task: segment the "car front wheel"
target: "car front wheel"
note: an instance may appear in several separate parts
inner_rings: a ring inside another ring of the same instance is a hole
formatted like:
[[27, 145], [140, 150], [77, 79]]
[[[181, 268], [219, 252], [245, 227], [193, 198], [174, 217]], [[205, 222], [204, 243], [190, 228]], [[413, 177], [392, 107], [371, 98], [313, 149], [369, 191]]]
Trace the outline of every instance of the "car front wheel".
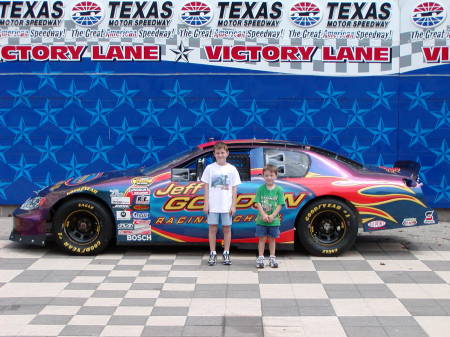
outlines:
[[106, 208], [98, 202], [93, 200], [81, 198], [69, 200], [57, 209], [53, 221], [53, 231], [55, 235], [55, 239], [58, 246], [68, 253], [78, 255], [90, 255], [97, 254], [104, 250], [107, 246], [112, 237], [113, 223], [112, 217]]
[[358, 218], [352, 208], [344, 202], [336, 199], [323, 199], [311, 202], [302, 212], [297, 222], [297, 232], [299, 244], [305, 248], [310, 254], [318, 256], [336, 256], [341, 254], [353, 246], [357, 236], [358, 228]]

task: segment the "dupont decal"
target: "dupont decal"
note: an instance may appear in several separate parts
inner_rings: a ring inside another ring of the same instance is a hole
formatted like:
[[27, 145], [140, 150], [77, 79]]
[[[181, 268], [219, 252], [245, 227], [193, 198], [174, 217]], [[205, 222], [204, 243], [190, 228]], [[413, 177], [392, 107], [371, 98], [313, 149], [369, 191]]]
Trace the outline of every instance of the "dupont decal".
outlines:
[[374, 220], [376, 221], [372, 221], [367, 224], [369, 230], [373, 230], [380, 229], [384, 228], [386, 226], [386, 222], [381, 220]]
[[295, 4], [291, 7], [289, 16], [293, 24], [302, 28], [310, 28], [316, 25], [321, 21], [322, 17], [322, 13], [319, 7], [315, 3], [311, 2], [300, 2]]
[[100, 23], [104, 15], [103, 10], [101, 6], [95, 2], [91, 1], [81, 1], [73, 6], [72, 10], [71, 15], [72, 20], [77, 24], [84, 27], [91, 27], [96, 25]]
[[199, 1], [192, 1], [185, 4], [181, 9], [181, 20], [185, 23], [190, 26], [196, 27], [200, 27], [206, 25], [211, 21], [213, 17], [213, 13], [211, 7], [207, 3]]
[[403, 218], [402, 225], [406, 227], [411, 226], [413, 226], [417, 224], [417, 219], [415, 218], [405, 218], [404, 220]]
[[148, 212], [133, 212], [132, 215], [133, 219], [140, 219], [144, 220], [149, 219], [150, 215], [150, 213]]
[[134, 224], [130, 223], [119, 223], [117, 226], [118, 230], [133, 230], [134, 228]]
[[433, 28], [438, 26], [442, 24], [446, 17], [446, 10], [439, 2], [433, 1], [424, 1], [416, 6], [413, 10], [411, 17], [414, 24], [421, 28]]
[[434, 218], [434, 210], [430, 211], [425, 212], [425, 215], [424, 224], [432, 224], [436, 223], [435, 219]]
[[117, 220], [131, 220], [131, 212], [127, 210], [122, 210], [124, 211], [116, 211], [116, 216]]
[[130, 205], [130, 197], [117, 197], [113, 196], [112, 198], [111, 196], [111, 203], [115, 205]]
[[391, 15], [392, 5], [390, 2], [383, 2], [374, 1], [370, 2], [327, 2], [328, 15], [326, 25], [329, 28], [387, 28], [389, 24]]
[[150, 202], [150, 195], [138, 195], [135, 200], [135, 204], [142, 205], [148, 205]]

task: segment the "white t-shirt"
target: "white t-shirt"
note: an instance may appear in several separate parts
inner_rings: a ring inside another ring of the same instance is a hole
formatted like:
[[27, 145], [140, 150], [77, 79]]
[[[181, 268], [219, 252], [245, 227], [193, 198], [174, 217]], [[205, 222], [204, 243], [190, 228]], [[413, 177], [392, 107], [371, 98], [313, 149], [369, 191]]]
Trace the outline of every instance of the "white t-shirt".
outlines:
[[214, 162], [206, 167], [201, 177], [201, 181], [209, 185], [209, 212], [218, 213], [228, 213], [232, 205], [232, 187], [239, 185], [241, 182], [239, 174], [235, 166], [228, 163], [222, 166]]

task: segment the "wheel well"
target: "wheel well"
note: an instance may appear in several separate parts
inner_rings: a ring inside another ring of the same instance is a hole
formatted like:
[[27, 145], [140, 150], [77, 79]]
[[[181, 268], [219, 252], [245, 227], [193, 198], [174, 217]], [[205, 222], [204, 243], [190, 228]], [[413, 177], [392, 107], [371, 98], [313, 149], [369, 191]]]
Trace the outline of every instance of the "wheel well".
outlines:
[[[302, 214], [307, 206], [313, 202], [319, 201], [325, 199], [333, 199], [338, 200], [344, 203], [350, 207], [354, 212], [358, 219], [358, 224], [360, 224], [359, 215], [358, 211], [357, 210], [352, 203], [345, 199], [341, 197], [334, 195], [322, 195], [322, 196], [314, 198], [308, 201], [301, 209], [298, 213], [295, 220], [295, 228], [296, 228]], [[294, 236], [297, 237], [297, 235]]]
[[[50, 225], [52, 224], [54, 215], [59, 208], [63, 204], [69, 200], [81, 198], [88, 199], [99, 203], [107, 209], [113, 221], [113, 225], [115, 226], [115, 219], [110, 207], [104, 200], [96, 196], [90, 195], [92, 194], [82, 193], [75, 193], [77, 194], [72, 194], [61, 199], [57, 202], [51, 207], [47, 221]], [[113, 237], [115, 237], [115, 231], [113, 228]], [[51, 225], [50, 227], [50, 233], [51, 231]]]

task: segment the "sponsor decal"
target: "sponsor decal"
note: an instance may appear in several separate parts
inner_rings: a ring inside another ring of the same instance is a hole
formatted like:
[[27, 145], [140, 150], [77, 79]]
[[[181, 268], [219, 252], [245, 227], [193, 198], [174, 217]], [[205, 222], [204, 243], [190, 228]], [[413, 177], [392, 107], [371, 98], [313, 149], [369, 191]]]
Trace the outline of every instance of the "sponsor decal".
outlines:
[[417, 219], [415, 218], [405, 218], [404, 220], [403, 218], [402, 225], [407, 227], [409, 226], [413, 226], [417, 224]]
[[131, 234], [127, 235], [127, 241], [137, 242], [146, 241], [151, 241], [151, 235], [149, 234], [145, 234], [141, 235], [141, 234], [136, 235]]
[[295, 4], [291, 7], [289, 16], [293, 24], [294, 24], [302, 28], [310, 28], [318, 24], [322, 18], [322, 13], [319, 7], [315, 3], [307, 1], [309, 2], [300, 2]]
[[373, 220], [375, 221], [370, 221], [367, 225], [369, 229], [380, 229], [385, 227], [386, 223], [385, 221], [379, 220]]
[[150, 177], [136, 177], [131, 179], [131, 184], [134, 185], [150, 185], [152, 183], [153, 179]]
[[133, 207], [132, 208], [137, 211], [145, 211], [150, 209], [150, 206], [148, 205], [133, 205]]
[[126, 229], [122, 230], [118, 230], [118, 235], [125, 235], [134, 234], [134, 230]]
[[135, 201], [136, 204], [147, 205], [150, 203], [150, 195], [137, 195]]
[[81, 176], [76, 178], [72, 178], [68, 179], [65, 183], [65, 185], [69, 186], [73, 186], [83, 184], [94, 180], [102, 176], [104, 174], [101, 172], [99, 173], [89, 174]]
[[170, 25], [173, 14], [173, 1], [109, 1], [109, 7], [110, 11], [108, 21], [109, 26], [127, 26], [158, 27]]
[[443, 23], [446, 17], [446, 9], [439, 2], [435, 1], [425, 1], [420, 3], [414, 8], [412, 13], [411, 18], [414, 24], [421, 28], [433, 28], [438, 26]]
[[[101, 246], [101, 242], [99, 240], [87, 247], [82, 248], [76, 247], [71, 244], [70, 243], [65, 241], [63, 244], [64, 244], [64, 246], [73, 252], [80, 253], [88, 253], [92, 251]], [[58, 233], [58, 236], [62, 235], [62, 233]]]
[[197, 27], [205, 26], [211, 21], [213, 17], [213, 13], [211, 7], [207, 3], [200, 1], [192, 1], [183, 5], [181, 9], [181, 20], [185, 23], [190, 26]]
[[397, 167], [391, 167], [393, 168], [388, 167], [380, 166], [378, 167], [388, 172], [389, 173], [397, 174], [398, 173], [402, 170], [401, 169]]
[[133, 212], [132, 215], [133, 219], [148, 219], [150, 217], [150, 213], [148, 212]]
[[217, 4], [219, 8], [219, 16], [217, 26], [222, 27], [277, 27], [280, 25], [283, 5], [281, 1], [272, 2], [266, 1], [260, 2], [222, 1]]
[[95, 194], [99, 193], [97, 192], [99, 191], [91, 187], [87, 186], [83, 186], [71, 190], [66, 193], [66, 195], [69, 195], [75, 193], [85, 192], [89, 192]]
[[113, 196], [112, 198], [111, 196], [111, 203], [117, 205], [129, 205], [130, 203], [130, 197], [117, 197]]
[[425, 213], [425, 217], [424, 222], [426, 224], [433, 224], [435, 223], [434, 214], [434, 210], [430, 211], [426, 211]]
[[130, 223], [118, 223], [117, 226], [118, 229], [121, 230], [133, 230], [134, 228], [134, 224]]
[[133, 220], [133, 224], [136, 226], [142, 226], [140, 227], [146, 226], [150, 226], [151, 221], [149, 220]]
[[120, 211], [116, 211], [116, 216], [117, 220], [130, 220], [131, 218], [131, 211], [127, 210], [124, 210]]
[[104, 16], [102, 7], [95, 2], [91, 1], [81, 1], [73, 6], [71, 13], [71, 17], [74, 22], [79, 25], [85, 27], [91, 27], [96, 25], [100, 23]]
[[10, 27], [11, 26], [33, 26], [35, 27], [60, 26], [64, 15], [64, 5], [63, 1], [56, 1], [52, 2], [48, 1], [0, 1], [0, 26]]
[[328, 15], [326, 25], [329, 28], [385, 28], [389, 25], [391, 14], [392, 4], [389, 2], [383, 2], [374, 1], [370, 2], [327, 2]]
[[112, 197], [122, 197], [125, 195], [117, 189], [111, 189], [113, 190], [109, 190], [111, 198]]
[[127, 191], [133, 195], [148, 195], [150, 194], [150, 190], [146, 187], [132, 187]]
[[54, 191], [60, 188], [64, 183], [64, 181], [60, 181], [58, 182], [49, 189], [50, 191]]

